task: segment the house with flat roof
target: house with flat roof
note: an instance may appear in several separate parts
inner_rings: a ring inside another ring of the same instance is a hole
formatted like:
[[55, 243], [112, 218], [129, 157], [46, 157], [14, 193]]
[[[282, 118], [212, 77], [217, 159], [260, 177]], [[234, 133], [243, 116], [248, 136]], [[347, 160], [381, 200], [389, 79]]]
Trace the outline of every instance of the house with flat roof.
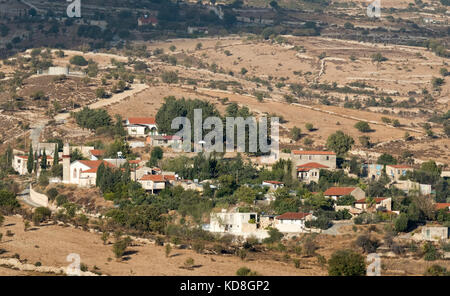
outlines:
[[331, 169], [336, 169], [336, 153], [329, 151], [325, 151], [303, 150], [291, 150], [291, 159], [295, 167], [309, 163], [314, 162], [326, 166]]

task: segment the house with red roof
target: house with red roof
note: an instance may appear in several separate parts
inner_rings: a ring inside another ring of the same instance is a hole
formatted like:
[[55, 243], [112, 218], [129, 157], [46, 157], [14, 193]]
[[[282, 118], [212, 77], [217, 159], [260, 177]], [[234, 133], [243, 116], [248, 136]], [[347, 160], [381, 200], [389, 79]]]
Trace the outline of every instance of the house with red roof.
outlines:
[[311, 163], [317, 163], [326, 166], [330, 169], [336, 169], [336, 153], [330, 151], [308, 150], [291, 150], [291, 159], [295, 167], [306, 164]]
[[386, 165], [386, 173], [392, 180], [397, 181], [403, 176], [406, 176], [406, 173], [409, 171], [413, 171], [413, 168], [407, 165], [400, 164], [402, 165]]
[[435, 209], [438, 211], [443, 209], [448, 211], [449, 213], [450, 211], [450, 203], [435, 203]]
[[324, 196], [328, 198], [330, 198], [336, 201], [337, 200], [341, 197], [347, 195], [352, 195], [356, 200], [360, 200], [364, 198], [365, 198], [365, 193], [361, 188], [357, 187], [330, 187], [324, 192]]
[[90, 159], [93, 160], [98, 160], [103, 157], [106, 152], [106, 150], [97, 149], [93, 149], [89, 151]]
[[298, 180], [308, 183], [312, 182], [313, 181], [317, 183], [318, 183], [320, 176], [320, 169], [329, 169], [329, 167], [325, 165], [314, 162], [310, 162], [305, 164], [299, 165], [297, 167], [297, 176]]
[[275, 217], [275, 227], [281, 232], [302, 232], [306, 231], [305, 222], [316, 219], [311, 213], [293, 212], [287, 212], [283, 214]]
[[173, 184], [176, 180], [176, 179], [175, 175], [154, 174], [156, 175], [146, 174], [148, 175], [144, 175], [138, 179], [138, 181], [146, 191], [149, 191], [153, 194], [157, 193], [162, 190], [166, 188], [167, 185]]
[[97, 171], [100, 165], [103, 164], [108, 167], [112, 168], [117, 167], [110, 162], [103, 160], [78, 160], [71, 163], [69, 169], [69, 184], [75, 184], [81, 187], [88, 187], [95, 186], [96, 184]]
[[129, 135], [139, 137], [143, 137], [147, 135], [158, 135], [158, 131], [155, 118], [151, 117], [131, 117], [126, 120], [126, 126], [128, 134]]
[[266, 186], [270, 187], [271, 190], [276, 190], [276, 189], [284, 187], [284, 183], [283, 182], [268, 180], [262, 182], [262, 186]]
[[369, 204], [369, 200], [365, 198], [357, 200], [354, 204], [355, 208], [365, 211], [374, 206], [375, 206], [375, 210], [379, 210], [383, 209], [387, 211], [391, 211], [392, 209], [392, 200], [393, 199], [389, 198], [379, 197], [381, 198], [374, 198], [373, 201], [373, 205]]
[[[28, 172], [27, 165], [28, 159], [28, 155], [14, 155], [12, 162], [12, 168], [21, 175], [26, 175]], [[51, 155], [46, 155], [47, 161], [47, 168], [50, 168], [53, 164], [54, 163], [53, 158]], [[42, 156], [41, 156], [37, 158], [39, 159], [38, 172], [41, 170], [40, 164], [43, 158]]]

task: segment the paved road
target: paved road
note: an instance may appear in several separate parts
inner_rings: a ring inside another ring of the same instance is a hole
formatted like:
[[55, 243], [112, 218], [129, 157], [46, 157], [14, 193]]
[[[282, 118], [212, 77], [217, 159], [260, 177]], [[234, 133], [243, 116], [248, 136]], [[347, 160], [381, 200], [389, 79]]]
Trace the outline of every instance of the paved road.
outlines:
[[42, 206], [38, 204], [37, 204], [32, 201], [31, 202], [30, 195], [30, 191], [29, 187], [16, 195], [18, 200], [23, 202], [28, 205], [35, 208], [40, 207]]

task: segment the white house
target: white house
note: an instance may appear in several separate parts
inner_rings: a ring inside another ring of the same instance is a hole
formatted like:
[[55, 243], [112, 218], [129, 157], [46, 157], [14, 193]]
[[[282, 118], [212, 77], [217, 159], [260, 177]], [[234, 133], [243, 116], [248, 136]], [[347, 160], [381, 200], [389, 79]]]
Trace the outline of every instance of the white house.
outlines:
[[[28, 173], [27, 165], [28, 159], [28, 155], [14, 155], [12, 162], [12, 168], [21, 175], [24, 175]], [[47, 167], [50, 168], [53, 164], [53, 157], [49, 155], [47, 155]], [[39, 157], [39, 164], [42, 160], [42, 157], [43, 156]], [[38, 169], [39, 172], [40, 168], [40, 163]]]
[[227, 212], [223, 209], [221, 213], [211, 213], [210, 218], [210, 226], [209, 230], [212, 232], [221, 232], [230, 233], [238, 235], [242, 235], [243, 232], [247, 232], [256, 231], [257, 227], [258, 218], [258, 214], [255, 212], [247, 213], [231, 212]]
[[275, 227], [281, 232], [302, 232], [306, 231], [305, 221], [313, 220], [316, 218], [312, 214], [308, 213], [288, 212], [275, 217]]
[[112, 167], [116, 166], [104, 160], [77, 160], [70, 164], [70, 169], [69, 184], [75, 184], [81, 187], [90, 187], [96, 185], [96, 180], [98, 167], [103, 163], [105, 166]]
[[298, 180], [303, 181], [307, 183], [309, 183], [313, 181], [317, 183], [318, 183], [320, 176], [320, 169], [329, 169], [329, 167], [315, 162], [311, 162], [301, 165], [297, 166], [297, 176]]
[[174, 135], [154, 135], [150, 137], [151, 141], [151, 146], [168, 147], [170, 147], [174, 149], [181, 149], [182, 147], [183, 142], [181, 137]]
[[269, 189], [275, 190], [279, 188], [280, 188], [284, 187], [284, 183], [283, 182], [267, 180], [265, 181], [263, 181], [262, 184], [263, 186], [267, 186], [271, 188]]
[[133, 118], [128, 118], [126, 122], [126, 126], [128, 134], [132, 136], [145, 136], [149, 134], [152, 135], [158, 135], [157, 127], [155, 118], [149, 117], [131, 117]]
[[169, 182], [169, 178], [167, 176], [161, 175], [143, 175], [142, 177], [138, 179], [138, 181], [146, 191], [151, 191], [152, 194], [156, 193], [166, 188], [166, 183]]

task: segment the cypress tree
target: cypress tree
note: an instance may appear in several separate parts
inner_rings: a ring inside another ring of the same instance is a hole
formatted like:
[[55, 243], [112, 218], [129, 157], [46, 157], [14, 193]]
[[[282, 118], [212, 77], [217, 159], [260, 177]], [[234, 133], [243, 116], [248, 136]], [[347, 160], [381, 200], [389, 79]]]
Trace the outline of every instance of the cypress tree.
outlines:
[[34, 156], [32, 146], [30, 143], [30, 147], [28, 155], [27, 166], [27, 170], [29, 174], [31, 174], [33, 170], [34, 162]]
[[47, 168], [47, 157], [45, 149], [44, 149], [40, 165], [41, 167], [41, 169], [46, 170]]

